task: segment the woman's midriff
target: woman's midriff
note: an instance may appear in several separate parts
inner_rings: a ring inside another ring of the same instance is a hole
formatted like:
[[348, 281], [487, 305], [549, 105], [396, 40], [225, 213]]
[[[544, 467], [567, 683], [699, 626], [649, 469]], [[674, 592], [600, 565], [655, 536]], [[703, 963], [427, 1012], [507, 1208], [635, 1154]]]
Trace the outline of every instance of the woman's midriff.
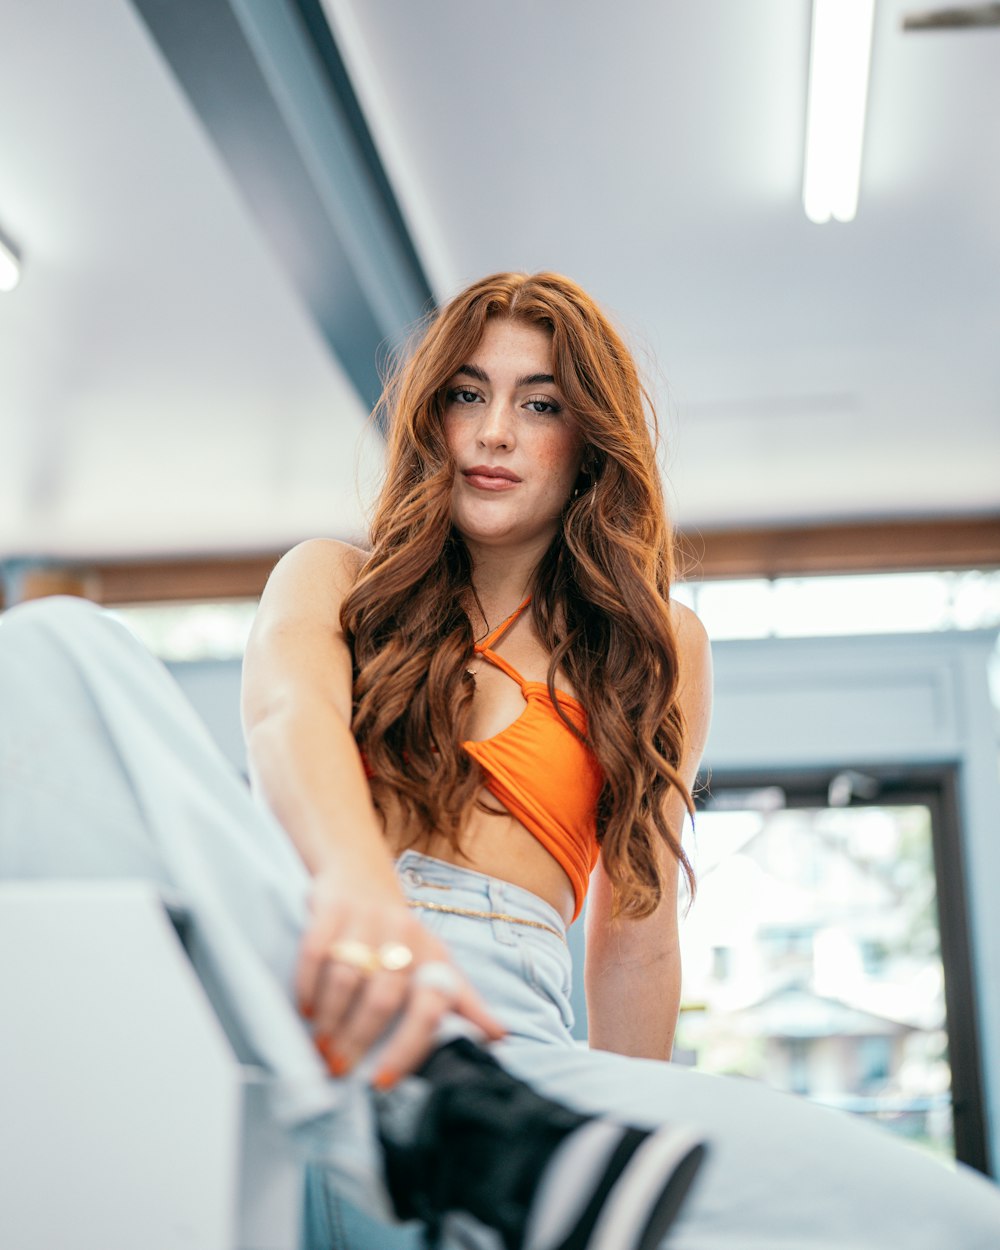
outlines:
[[425, 835], [414, 841], [405, 829], [389, 818], [386, 823], [386, 836], [394, 857], [409, 849], [510, 882], [543, 898], [569, 923], [575, 911], [575, 896], [569, 877], [555, 859], [528, 830], [509, 814], [475, 811], [460, 838], [461, 850], [457, 850], [450, 840], [440, 835]]

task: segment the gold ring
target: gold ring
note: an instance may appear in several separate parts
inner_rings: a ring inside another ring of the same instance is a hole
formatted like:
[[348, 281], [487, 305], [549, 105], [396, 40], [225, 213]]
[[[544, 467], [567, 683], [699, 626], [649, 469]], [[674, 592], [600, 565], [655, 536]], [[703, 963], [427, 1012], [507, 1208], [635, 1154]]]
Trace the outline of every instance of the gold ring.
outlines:
[[382, 944], [377, 951], [367, 944], [355, 939], [343, 939], [332, 942], [328, 949], [328, 958], [333, 961], [344, 963], [368, 975], [381, 971], [399, 971], [405, 969], [413, 962], [414, 956], [412, 950], [402, 943], [392, 941]]
[[343, 963], [369, 975], [381, 969], [382, 964], [378, 954], [367, 944], [357, 940], [350, 939], [336, 940], [328, 947], [328, 956], [330, 960]]
[[377, 953], [377, 957], [382, 968], [388, 971], [400, 971], [412, 964], [414, 957], [412, 950], [404, 944], [397, 942], [388, 942], [380, 946]]

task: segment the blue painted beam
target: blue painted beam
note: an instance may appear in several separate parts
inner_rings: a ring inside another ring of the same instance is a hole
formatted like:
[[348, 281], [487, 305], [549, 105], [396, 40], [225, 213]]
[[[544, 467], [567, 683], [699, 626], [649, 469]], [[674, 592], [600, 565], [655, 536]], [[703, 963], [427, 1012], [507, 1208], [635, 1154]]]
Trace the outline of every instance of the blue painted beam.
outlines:
[[366, 405], [372, 407], [380, 391], [379, 364], [399, 342], [410, 324], [435, 306], [431, 289], [383, 168], [318, 0], [131, 0], [185, 92], [319, 328]]

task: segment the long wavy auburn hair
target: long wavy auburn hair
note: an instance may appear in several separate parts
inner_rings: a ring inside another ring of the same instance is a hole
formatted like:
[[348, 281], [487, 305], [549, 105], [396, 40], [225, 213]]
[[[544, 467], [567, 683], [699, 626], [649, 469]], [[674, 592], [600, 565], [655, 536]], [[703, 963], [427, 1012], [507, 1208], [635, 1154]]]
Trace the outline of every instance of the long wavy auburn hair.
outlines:
[[550, 696], [571, 732], [578, 732], [557, 703], [556, 670], [563, 669], [588, 713], [587, 741], [604, 773], [596, 823], [605, 867], [613, 886], [615, 914], [645, 917], [657, 907], [664, 890], [656, 843], [665, 842], [694, 887], [692, 868], [664, 813], [664, 798], [675, 789], [691, 811], [691, 798], [678, 772], [685, 730], [677, 696], [677, 648], [668, 608], [673, 556], [655, 453], [656, 416], [627, 347], [595, 303], [578, 285], [555, 273], [502, 273], [482, 279], [453, 299], [431, 320], [414, 350], [391, 373], [379, 404], [388, 428], [388, 468], [371, 527], [371, 554], [342, 606], [341, 623], [355, 656], [353, 732], [369, 763], [374, 802], [384, 812], [387, 798], [401, 807], [416, 839], [435, 831], [457, 844], [485, 780], [481, 768], [462, 748], [475, 687], [465, 672], [474, 655], [473, 629], [465, 606], [475, 596], [469, 552], [450, 521], [454, 465], [444, 437], [445, 388], [461, 364], [472, 358], [489, 318], [513, 318], [551, 333], [554, 377], [584, 443], [584, 469], [564, 510], [562, 527], [534, 573], [531, 606], [535, 628], [551, 656], [547, 676]]

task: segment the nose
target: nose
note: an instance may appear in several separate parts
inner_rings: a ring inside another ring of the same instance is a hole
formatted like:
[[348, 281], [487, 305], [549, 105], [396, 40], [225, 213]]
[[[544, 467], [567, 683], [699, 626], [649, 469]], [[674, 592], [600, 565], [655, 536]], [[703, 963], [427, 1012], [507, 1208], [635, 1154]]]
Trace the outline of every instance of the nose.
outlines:
[[512, 450], [515, 443], [514, 425], [509, 405], [498, 398], [483, 406], [481, 422], [477, 434], [477, 441], [483, 448], [498, 450]]

